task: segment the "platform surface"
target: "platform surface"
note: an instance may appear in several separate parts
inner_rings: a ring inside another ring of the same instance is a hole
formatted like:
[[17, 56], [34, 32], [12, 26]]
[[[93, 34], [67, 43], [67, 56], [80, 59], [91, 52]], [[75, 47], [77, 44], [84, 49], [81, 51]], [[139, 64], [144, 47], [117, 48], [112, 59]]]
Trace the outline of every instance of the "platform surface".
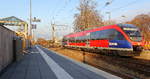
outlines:
[[43, 48], [40, 46], [34, 46], [31, 50], [29, 54], [26, 54], [22, 60], [14, 63], [10, 66], [7, 69], [1, 76], [0, 74], [0, 79], [120, 79], [120, 77], [115, 76], [108, 73], [105, 73], [103, 70], [102, 72], [98, 70], [98, 71], [94, 69], [95, 70], [89, 70], [93, 68], [90, 68], [90, 66], [82, 65], [78, 65], [81, 63], [78, 63], [78, 64], [69, 59], [62, 56], [53, 52], [54, 51], [50, 51], [47, 49]]

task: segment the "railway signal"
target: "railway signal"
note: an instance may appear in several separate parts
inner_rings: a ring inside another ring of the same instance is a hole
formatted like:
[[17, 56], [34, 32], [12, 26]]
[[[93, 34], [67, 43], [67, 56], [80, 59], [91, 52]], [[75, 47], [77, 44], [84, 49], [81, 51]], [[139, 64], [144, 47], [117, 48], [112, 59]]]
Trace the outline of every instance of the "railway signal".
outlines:
[[[51, 22], [52, 33], [52, 37], [53, 45], [52, 43], [53, 47], [56, 41], [56, 37], [55, 34], [57, 29], [55, 28], [58, 26], [63, 26], [61, 28], [65, 26], [69, 26], [67, 25], [62, 25], [64, 24], [60, 25], [62, 24], [56, 24]], [[59, 30], [60, 30], [60, 29], [59, 28]]]

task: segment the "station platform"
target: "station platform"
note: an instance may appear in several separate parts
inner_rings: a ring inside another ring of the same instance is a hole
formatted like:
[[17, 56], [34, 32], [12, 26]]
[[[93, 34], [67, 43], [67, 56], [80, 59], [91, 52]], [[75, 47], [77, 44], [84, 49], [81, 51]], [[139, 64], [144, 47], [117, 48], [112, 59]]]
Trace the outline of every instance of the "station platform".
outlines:
[[88, 65], [82, 63], [71, 59], [67, 57], [54, 52], [40, 46], [35, 46], [31, 49], [30, 53], [26, 54], [23, 59], [14, 63], [6, 69], [6, 71], [0, 75], [0, 79], [121, 79], [121, 78], [103, 71]]

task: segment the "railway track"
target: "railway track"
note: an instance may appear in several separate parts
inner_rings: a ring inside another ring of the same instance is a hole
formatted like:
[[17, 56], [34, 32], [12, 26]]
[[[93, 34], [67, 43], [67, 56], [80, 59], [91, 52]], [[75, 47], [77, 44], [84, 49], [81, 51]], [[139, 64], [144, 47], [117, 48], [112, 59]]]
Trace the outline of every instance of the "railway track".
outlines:
[[[112, 65], [118, 66], [122, 68], [129, 69], [127, 70], [132, 71], [139, 74], [143, 75], [147, 77], [150, 77], [150, 61], [146, 60], [142, 60], [133, 58], [127, 58], [121, 57], [111, 56], [107, 56], [93, 53], [91, 54], [89, 54], [98, 60], [102, 60], [106, 62], [107, 63], [111, 64]], [[129, 73], [128, 72], [128, 77], [129, 75], [131, 76], [135, 76], [137, 75], [133, 75]], [[94, 65], [98, 66], [100, 65], [96, 63]]]
[[[120, 65], [127, 68], [132, 70], [141, 74], [143, 74], [147, 76], [150, 76], [150, 61], [146, 61], [145, 59], [145, 62], [140, 61], [142, 60], [130, 59], [124, 59], [126, 60], [119, 59], [118, 61], [122, 62], [118, 64]], [[124, 62], [124, 63], [123, 64], [123, 62]], [[149, 63], [149, 64], [148, 65], [148, 63]]]
[[132, 70], [141, 74], [143, 74], [147, 76], [150, 76], [150, 66], [146, 64], [139, 62], [140, 61], [133, 62], [129, 60], [130, 61], [126, 60], [124, 61], [120, 60], [122, 61], [118, 60], [119, 63], [116, 63], [121, 66]]

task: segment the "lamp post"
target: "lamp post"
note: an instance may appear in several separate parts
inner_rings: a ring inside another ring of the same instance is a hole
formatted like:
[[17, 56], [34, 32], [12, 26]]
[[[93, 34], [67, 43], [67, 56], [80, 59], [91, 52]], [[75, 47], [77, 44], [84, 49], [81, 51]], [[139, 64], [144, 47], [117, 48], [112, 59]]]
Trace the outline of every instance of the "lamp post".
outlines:
[[32, 44], [32, 1], [30, 0], [30, 1], [29, 5], [30, 3], [29, 8], [29, 35], [30, 45], [29, 45], [31, 48]]
[[[111, 16], [111, 12], [106, 12], [107, 15], [108, 13], [108, 19], [110, 24]], [[112, 0], [110, 1], [109, 1], [105, 3], [105, 7], [109, 5], [114, 1]]]
[[32, 29], [36, 29], [36, 24], [32, 24], [32, 22], [41, 22], [41, 20], [36, 18], [37, 17], [32, 18], [32, 0], [30, 0], [30, 4], [29, 15], [29, 33], [30, 39], [29, 37], [30, 41], [30, 48], [32, 45], [32, 41], [34, 41], [34, 35], [32, 34], [35, 34], [31, 32], [33, 32]]
[[107, 15], [108, 13], [108, 19], [110, 22], [111, 18], [111, 12], [106, 12]]
[[126, 17], [127, 16], [123, 15], [120, 17], [124, 18], [122, 22], [123, 23], [125, 23], [125, 19]]
[[[32, 1], [30, 0], [30, 11], [29, 24], [30, 30], [29, 35], [32, 36]], [[32, 37], [31, 36], [31, 38], [32, 38]]]
[[112, 0], [111, 1], [107, 1], [105, 4], [105, 7], [109, 5], [114, 1]]

